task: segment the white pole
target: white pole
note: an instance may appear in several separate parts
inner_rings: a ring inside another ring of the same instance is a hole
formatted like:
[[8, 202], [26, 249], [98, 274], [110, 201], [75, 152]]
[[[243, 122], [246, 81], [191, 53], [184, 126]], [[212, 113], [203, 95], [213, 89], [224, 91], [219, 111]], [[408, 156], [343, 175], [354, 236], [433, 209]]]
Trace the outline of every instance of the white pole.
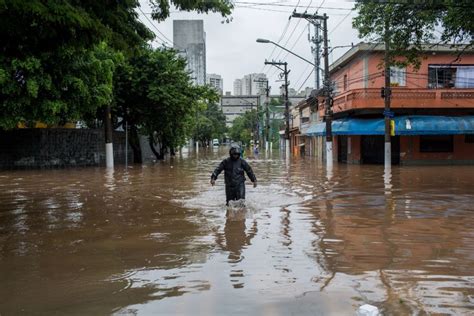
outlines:
[[199, 150], [199, 142], [200, 141], [196, 140], [196, 151], [198, 154]]
[[391, 142], [385, 142], [384, 160], [384, 163], [385, 169], [391, 169]]
[[106, 168], [114, 168], [113, 150], [113, 144], [111, 143], [106, 143], [106, 164]]
[[332, 141], [326, 141], [326, 162], [327, 168], [332, 168], [333, 164], [333, 152]]
[[125, 167], [127, 170], [128, 166], [128, 123], [129, 122], [125, 121]]
[[289, 159], [290, 157], [290, 140], [288, 139], [285, 140], [285, 144], [286, 158]]

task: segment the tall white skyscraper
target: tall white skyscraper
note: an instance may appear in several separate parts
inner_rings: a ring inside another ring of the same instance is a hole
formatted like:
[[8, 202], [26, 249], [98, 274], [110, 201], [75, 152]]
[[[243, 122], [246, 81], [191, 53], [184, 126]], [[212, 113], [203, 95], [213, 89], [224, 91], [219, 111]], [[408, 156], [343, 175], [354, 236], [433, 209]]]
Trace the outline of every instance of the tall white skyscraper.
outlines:
[[234, 82], [234, 95], [258, 95], [265, 94], [266, 85], [267, 79], [265, 73], [254, 73], [246, 75], [241, 79], [236, 79]]
[[233, 88], [234, 90], [234, 95], [243, 95], [243, 90], [242, 79], [238, 79], [234, 80]]
[[223, 80], [221, 76], [217, 74], [207, 74], [206, 79], [206, 84], [207, 84], [215, 88], [220, 94], [221, 96], [223, 93]]
[[203, 20], [173, 20], [173, 38], [174, 48], [183, 56], [187, 58], [187, 67], [195, 84], [200, 85], [205, 85], [206, 81], [206, 51], [205, 36]]

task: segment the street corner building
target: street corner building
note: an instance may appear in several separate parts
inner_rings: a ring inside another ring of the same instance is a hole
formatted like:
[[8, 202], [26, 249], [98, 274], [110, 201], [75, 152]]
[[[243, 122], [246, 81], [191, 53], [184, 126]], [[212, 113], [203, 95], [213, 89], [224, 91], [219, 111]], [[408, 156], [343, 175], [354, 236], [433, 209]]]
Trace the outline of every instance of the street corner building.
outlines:
[[[391, 91], [391, 134], [392, 164], [409, 165], [438, 164], [474, 164], [474, 50], [461, 45], [426, 45], [420, 60], [422, 64], [418, 70], [411, 67], [390, 67]], [[333, 160], [343, 163], [358, 164], [384, 164], [384, 100], [381, 95], [381, 90], [384, 86], [384, 73], [380, 66], [384, 56], [384, 45], [361, 43], [352, 48], [330, 66], [330, 79], [333, 85], [333, 95], [332, 108]], [[318, 96], [318, 91], [314, 90], [310, 96], [293, 107], [292, 113], [299, 118], [292, 121], [291, 132], [291, 145], [294, 153], [316, 156], [324, 159], [324, 141], [326, 130], [324, 119], [324, 97]]]

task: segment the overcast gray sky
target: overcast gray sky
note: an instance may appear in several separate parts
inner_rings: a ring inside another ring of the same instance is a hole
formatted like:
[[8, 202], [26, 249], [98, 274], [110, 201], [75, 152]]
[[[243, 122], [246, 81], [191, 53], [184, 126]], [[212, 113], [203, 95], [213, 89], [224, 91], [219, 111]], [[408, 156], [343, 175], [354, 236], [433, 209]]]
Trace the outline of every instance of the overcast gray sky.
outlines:
[[[236, 0], [231, 23], [222, 23], [223, 19], [219, 14], [202, 14], [172, 11], [170, 18], [160, 23], [153, 21], [153, 25], [140, 13], [140, 19], [153, 31], [158, 35], [154, 45], [160, 45], [164, 40], [168, 42], [170, 47], [173, 38], [172, 21], [176, 19], [203, 19], [206, 36], [207, 72], [219, 74], [224, 78], [224, 91], [233, 91], [233, 81], [249, 73], [260, 72], [266, 73], [269, 78], [272, 89], [272, 94], [279, 94], [279, 86], [283, 83], [277, 82], [279, 70], [270, 66], [264, 66], [265, 59], [286, 60], [291, 71], [289, 77], [291, 87], [297, 90], [301, 87], [314, 86], [314, 72], [304, 84], [312, 70], [312, 66], [294, 56], [290, 55], [278, 48], [274, 50], [275, 45], [255, 43], [257, 38], [264, 38], [274, 41], [298, 54], [307, 59], [313, 60], [308, 39], [308, 21], [301, 19], [293, 18], [289, 20], [290, 15], [297, 5], [296, 12], [304, 12], [306, 8], [308, 13], [313, 14], [320, 6], [319, 15], [325, 13], [329, 16], [328, 23], [330, 46], [334, 46], [355, 44], [361, 41], [351, 24], [356, 12], [350, 10], [354, 5], [354, 1], [342, 0], [282, 0]], [[329, 58], [330, 63], [342, 55], [348, 48], [335, 49]], [[149, 7], [146, 0], [142, 0], [142, 10], [151, 20]]]

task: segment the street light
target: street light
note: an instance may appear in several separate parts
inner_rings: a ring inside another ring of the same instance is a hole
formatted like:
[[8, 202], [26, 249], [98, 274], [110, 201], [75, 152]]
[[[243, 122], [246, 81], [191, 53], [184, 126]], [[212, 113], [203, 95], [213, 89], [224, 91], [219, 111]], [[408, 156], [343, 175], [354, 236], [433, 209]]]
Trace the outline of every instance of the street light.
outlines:
[[256, 41], [256, 42], [261, 43], [271, 43], [282, 49], [295, 56], [301, 59], [310, 64], [314, 67], [316, 67], [316, 65], [312, 62], [302, 57], [291, 51], [280, 45], [279, 44], [267, 39], [258, 38]]

